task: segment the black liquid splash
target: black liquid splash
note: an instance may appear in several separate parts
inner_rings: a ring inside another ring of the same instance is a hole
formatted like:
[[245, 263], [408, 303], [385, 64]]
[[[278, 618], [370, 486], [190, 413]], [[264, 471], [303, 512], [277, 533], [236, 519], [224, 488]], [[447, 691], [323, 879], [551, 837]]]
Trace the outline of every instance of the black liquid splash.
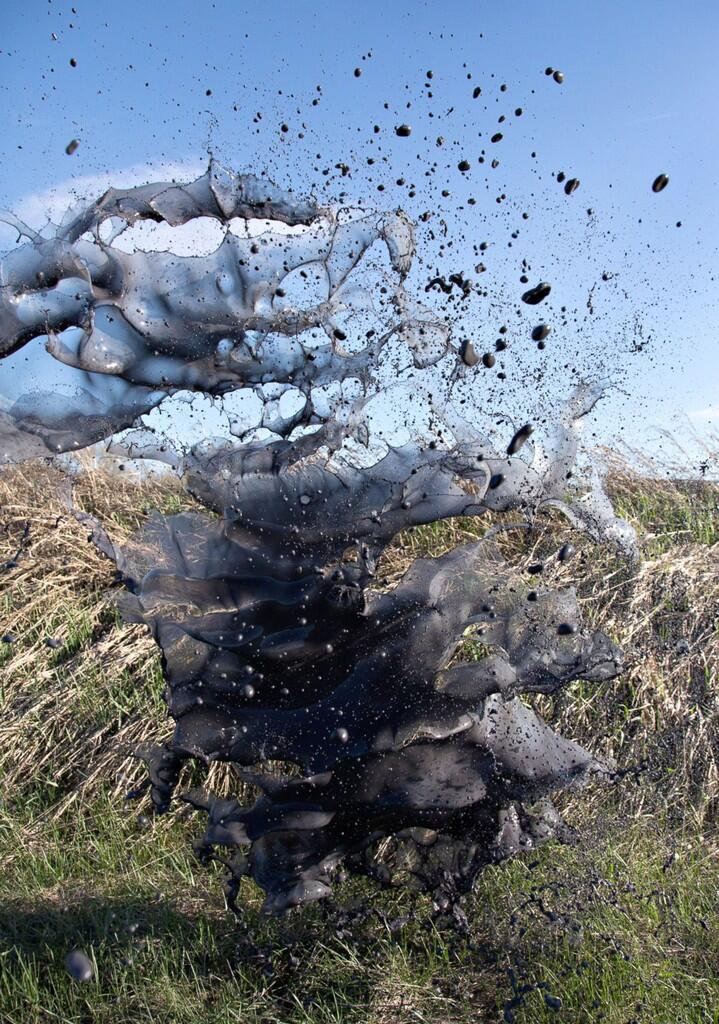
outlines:
[[[526, 423], [495, 452], [434, 395], [434, 407], [452, 427], [432, 442], [374, 443], [363, 419], [368, 399], [387, 390], [374, 372], [383, 350], [399, 343], [420, 370], [457, 356], [446, 327], [410, 301], [403, 286], [413, 255], [413, 229], [404, 214], [363, 214], [348, 220], [293, 198], [260, 179], [237, 176], [214, 164], [198, 181], [110, 191], [48, 239], [15, 222], [29, 241], [3, 260], [0, 296], [0, 355], [47, 340], [36, 358], [60, 361], [76, 375], [75, 391], [26, 390], [0, 410], [0, 442], [5, 460], [69, 451], [112, 436], [180, 389], [220, 396], [252, 386], [264, 404], [263, 423], [275, 439], [207, 443], [170, 460], [209, 513], [154, 517], [123, 551], [94, 523], [95, 542], [114, 560], [127, 590], [122, 612], [148, 625], [162, 650], [167, 706], [177, 726], [169, 745], [145, 750], [156, 809], [168, 809], [185, 760], [228, 761], [263, 793], [251, 807], [194, 792], [185, 797], [209, 816], [203, 849], [230, 848], [231, 899], [248, 873], [267, 892], [266, 909], [276, 912], [329, 894], [332, 870], [341, 862], [383, 878], [377, 843], [390, 835], [406, 845], [412, 874], [422, 884], [450, 895], [469, 887], [483, 866], [557, 834], [563, 825], [548, 796], [609, 770], [586, 750], [554, 733], [520, 698], [526, 692], [552, 693], [576, 678], [608, 680], [620, 671], [621, 654], [606, 636], [584, 630], [574, 592], [531, 589], [501, 556], [501, 527], [438, 558], [418, 559], [392, 590], [376, 584], [377, 563], [392, 538], [406, 528], [454, 516], [516, 512], [526, 525], [541, 506], [559, 507], [575, 526], [631, 550], [631, 531], [614, 514], [595, 477], [583, 492], [573, 473], [581, 418], [597, 401], [599, 388], [581, 388], [558, 418], [554, 446], [520, 459], [534, 426]], [[120, 229], [142, 218], [178, 225], [199, 217], [275, 221], [264, 234], [231, 235], [208, 257], [121, 251], [100, 234], [106, 220]], [[347, 314], [360, 306], [349, 275], [377, 239], [385, 243], [395, 280], [382, 309], [386, 327], [357, 335]], [[325, 409], [316, 389], [351, 379], [363, 382], [364, 398]], [[286, 299], [291, 274], [321, 275], [325, 292], [306, 306]], [[456, 653], [470, 628], [489, 652], [476, 662], [455, 664]], [[539, 302], [550, 288], [541, 283], [523, 301]], [[281, 396], [291, 390], [301, 396], [288, 413]], [[268, 761], [285, 763], [287, 775], [262, 770]], [[166, 455], [143, 436], [144, 455]]]

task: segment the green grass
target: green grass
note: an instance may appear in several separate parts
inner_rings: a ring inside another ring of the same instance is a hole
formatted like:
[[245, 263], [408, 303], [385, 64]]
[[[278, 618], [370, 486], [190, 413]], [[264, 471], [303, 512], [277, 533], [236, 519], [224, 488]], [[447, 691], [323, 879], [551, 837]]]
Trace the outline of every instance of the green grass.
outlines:
[[[276, 922], [259, 915], [259, 894], [249, 882], [243, 896], [243, 919], [238, 926], [222, 905], [217, 869], [200, 867], [189, 850], [193, 826], [183, 815], [139, 827], [135, 811], [99, 794], [91, 807], [73, 821], [41, 828], [34, 845], [14, 858], [6, 871], [0, 921], [3, 969], [0, 979], [0, 1005], [7, 1021], [192, 1022], [242, 1021], [248, 1024], [363, 1021], [469, 1021], [498, 1019], [514, 995], [510, 974], [529, 989], [516, 1017], [527, 1024], [557, 1019], [545, 1003], [545, 994], [562, 1001], [561, 1019], [624, 1022], [634, 1018], [654, 1022], [715, 1022], [719, 1006], [719, 919], [716, 914], [719, 863], [695, 838], [646, 821], [593, 837], [589, 845], [545, 848], [488, 870], [468, 904], [473, 946], [432, 923], [427, 900], [353, 881], [338, 887], [334, 906], [317, 905]], [[85, 986], [72, 981], [63, 969], [63, 956], [75, 946], [92, 952], [98, 978]], [[371, 905], [381, 914], [338, 936], [335, 924], [336, 905]], [[4, 813], [0, 827], [4, 850], [24, 847], [17, 823]], [[385, 923], [413, 904], [418, 916], [393, 935]]]
[[677, 543], [690, 540], [709, 545], [719, 542], [719, 496], [716, 485], [699, 480], [689, 481], [643, 481], [633, 477], [631, 487], [619, 486], [614, 496], [615, 508], [618, 514], [641, 524], [643, 531], [653, 539], [646, 552], [657, 553], [667, 550]]
[[[566, 816], [582, 835], [582, 843], [546, 846], [486, 870], [466, 905], [471, 942], [436, 921], [428, 897], [352, 879], [337, 885], [333, 899], [271, 920], [260, 915], [261, 892], [243, 881], [239, 922], [225, 909], [219, 865], [201, 866], [192, 853], [192, 841], [203, 828], [195, 813], [180, 805], [165, 817], [148, 819], [146, 801], [128, 803], [123, 796], [144, 774], [128, 753], [142, 736], [167, 732], [157, 651], [137, 627], [122, 626], [104, 595], [112, 576], [70, 525], [57, 532], [35, 530], [37, 549], [56, 558], [56, 575], [22, 566], [3, 594], [3, 613], [19, 640], [3, 649], [0, 728], [0, 1023], [12, 1024], [474, 1024], [516, 1019], [516, 1024], [599, 1022], [606, 1024], [719, 1024], [719, 845], [714, 778], [708, 752], [716, 741], [716, 627], [709, 546], [717, 542], [716, 491], [631, 485], [623, 483], [616, 500], [646, 534], [645, 556], [655, 559], [635, 600], [636, 585], [608, 556], [592, 556], [593, 577], [580, 592], [588, 618], [631, 640], [635, 660], [623, 680], [597, 688], [578, 681], [561, 700], [540, 705], [561, 731], [615, 755], [623, 766], [662, 749], [650, 787], [630, 774], [613, 789], [586, 792], [565, 802]], [[411, 557], [438, 552], [482, 533], [478, 522], [434, 524], [406, 535], [388, 563], [390, 577]], [[109, 495], [98, 485], [85, 502], [118, 529], [135, 529], [139, 519], [130, 500], [108, 512]], [[80, 985], [62, 967], [66, 953], [83, 948], [96, 963], [96, 980]], [[182, 496], [142, 491], [143, 506], [175, 511], [188, 506]], [[678, 633], [702, 643], [684, 666], [671, 655]], [[481, 642], [468, 636], [461, 655], [466, 661], [484, 654]], [[373, 912], [347, 928], [342, 919], [365, 906]], [[46, 635], [61, 636], [62, 647], [52, 651], [43, 644]], [[411, 912], [409, 922], [393, 931], [390, 923]], [[572, 562], [558, 581], [571, 582]]]

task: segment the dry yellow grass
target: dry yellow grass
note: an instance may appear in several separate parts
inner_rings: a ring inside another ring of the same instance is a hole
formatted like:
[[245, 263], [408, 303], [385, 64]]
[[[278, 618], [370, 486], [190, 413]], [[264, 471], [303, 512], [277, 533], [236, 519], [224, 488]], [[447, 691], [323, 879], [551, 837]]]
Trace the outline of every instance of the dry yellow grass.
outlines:
[[[114, 568], [88, 540], [88, 530], [68, 510], [68, 480], [49, 466], [34, 463], [0, 475], [0, 564], [11, 563], [2, 574], [0, 634], [15, 638], [0, 648], [3, 669], [0, 766], [6, 786], [20, 793], [40, 778], [62, 798], [51, 803], [54, 816], [96, 784], [114, 778], [116, 795], [139, 780], [142, 769], [130, 755], [137, 742], [169, 731], [160, 697], [162, 686], [157, 649], [143, 626], [122, 624], [114, 609]], [[610, 634], [626, 652], [628, 666], [620, 681], [591, 688], [579, 682], [555, 700], [537, 699], [545, 716], [558, 722], [561, 731], [614, 758], [623, 767], [644, 764], [655, 786], [637, 785], [628, 796], [637, 813], [660, 795], [668, 806], [680, 803], [700, 820], [713, 818], [719, 798], [719, 702], [716, 694], [719, 659], [719, 546], [709, 529], [718, 531], [719, 492], [709, 485], [698, 487], [640, 478], [615, 469], [611, 483], [616, 502], [638, 528], [645, 554], [640, 564], [632, 568], [610, 553], [580, 538], [577, 557], [564, 564], [554, 562], [543, 578], [547, 585], [576, 586], [588, 621]], [[141, 480], [90, 468], [74, 481], [75, 507], [96, 514], [120, 544], [155, 507], [170, 512], [193, 505], [172, 478]], [[487, 522], [457, 519], [400, 535], [382, 560], [385, 582], [396, 580], [415, 556], [439, 553], [482, 533]], [[547, 518], [528, 539], [520, 531], [505, 540], [508, 557], [519, 569], [554, 548], [568, 528], [556, 518]], [[47, 646], [47, 639], [61, 641], [57, 650]], [[701, 530], [712, 544], [695, 540]]]

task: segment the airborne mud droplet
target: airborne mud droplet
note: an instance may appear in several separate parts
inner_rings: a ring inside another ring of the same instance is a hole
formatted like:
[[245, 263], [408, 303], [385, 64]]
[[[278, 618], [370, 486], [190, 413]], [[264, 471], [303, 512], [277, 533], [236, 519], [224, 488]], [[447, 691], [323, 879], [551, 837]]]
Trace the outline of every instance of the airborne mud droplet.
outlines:
[[480, 358], [473, 344], [470, 340], [465, 340], [461, 347], [460, 354], [463, 362], [468, 366], [476, 366], [480, 360]]
[[570, 195], [576, 191], [579, 187], [580, 183], [579, 179], [575, 178], [571, 178], [565, 183], [564, 188], [565, 194]]
[[662, 173], [657, 176], [654, 180], [652, 184], [652, 190], [654, 193], [658, 193], [664, 190], [664, 188], [669, 184], [669, 179], [666, 174]]
[[85, 983], [90, 981], [94, 978], [95, 974], [94, 964], [84, 951], [80, 950], [75, 950], [67, 954], [64, 962], [67, 973], [76, 981]]
[[507, 454], [511, 456], [517, 453], [522, 447], [535, 430], [531, 424], [526, 424], [514, 434], [507, 448]]
[[66, 155], [72, 155], [79, 147], [80, 143], [78, 139], [72, 139], [67, 145], [65, 149]]
[[552, 329], [546, 324], [538, 324], [532, 331], [531, 339], [538, 342], [540, 341], [544, 341], [549, 335]]
[[406, 124], [401, 124], [395, 128], [395, 134], [400, 137], [409, 137], [411, 134], [411, 127]]
[[522, 298], [523, 302], [530, 305], [536, 305], [542, 302], [551, 292], [551, 285], [546, 282], [540, 282], [539, 284], [523, 293]]

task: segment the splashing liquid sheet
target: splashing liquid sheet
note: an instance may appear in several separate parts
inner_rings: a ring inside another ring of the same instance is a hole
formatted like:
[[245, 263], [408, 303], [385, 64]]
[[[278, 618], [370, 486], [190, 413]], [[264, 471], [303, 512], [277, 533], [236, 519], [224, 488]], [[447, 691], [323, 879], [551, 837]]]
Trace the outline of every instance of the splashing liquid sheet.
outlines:
[[[118, 550], [99, 523], [92, 523], [95, 542], [116, 564], [126, 589], [122, 614], [149, 626], [162, 651], [168, 709], [176, 724], [170, 744], [140, 751], [148, 765], [156, 809], [168, 810], [185, 760], [227, 761], [262, 793], [251, 807], [196, 791], [184, 797], [208, 814], [204, 851], [218, 850], [229, 868], [231, 903], [245, 874], [266, 890], [266, 910], [277, 912], [327, 895], [338, 864], [385, 879], [391, 870], [378, 856], [378, 840], [393, 835], [402, 849], [402, 865], [419, 883], [452, 899], [471, 885], [482, 867], [555, 835], [563, 828], [550, 794], [608, 773], [611, 767], [550, 729], [521, 699], [524, 692], [552, 693], [576, 678], [605, 681], [620, 672], [621, 654], [606, 636], [584, 629], [573, 590], [551, 591], [513, 571], [500, 552], [503, 529], [529, 529], [535, 511], [548, 504], [564, 512], [574, 527], [631, 552], [632, 531], [615, 517], [595, 475], [586, 481], [575, 468], [580, 422], [601, 395], [599, 386], [580, 386], [557, 417], [551, 442], [542, 446], [526, 423], [498, 451], [462, 418], [452, 404], [452, 385], [483, 369], [462, 358], [446, 324], [411, 299], [404, 287], [414, 254], [414, 228], [405, 214], [322, 209], [282, 192], [265, 180], [235, 174], [212, 162], [206, 174], [187, 184], [164, 183], [108, 192], [46, 238], [14, 219], [25, 241], [0, 264], [0, 355], [10, 357], [25, 345], [43, 366], [60, 363], [71, 388], [24, 390], [0, 407], [0, 450], [5, 461], [70, 452], [113, 437], [114, 450], [169, 461], [208, 513], [153, 517], [128, 546]], [[223, 397], [242, 389], [262, 405], [260, 421], [234, 438], [172, 452], [146, 430], [115, 436], [179, 391]], [[490, 511], [518, 518], [438, 558], [418, 559], [392, 590], [375, 583], [377, 561], [398, 531], [454, 516], [480, 516]], [[432, 377], [425, 396], [434, 435], [380, 439], [370, 428], [370, 406], [393, 401], [392, 353], [409, 353], [418, 373]], [[126, 227], [144, 219], [179, 226], [196, 218], [213, 218], [228, 228], [221, 246], [205, 257], [122, 250], [113, 244]], [[389, 261], [378, 295], [362, 287], [362, 261], [375, 245], [385, 246]], [[473, 663], [454, 663], [455, 654], [471, 628], [489, 653]], [[536, 302], [544, 282], [524, 297]]]

